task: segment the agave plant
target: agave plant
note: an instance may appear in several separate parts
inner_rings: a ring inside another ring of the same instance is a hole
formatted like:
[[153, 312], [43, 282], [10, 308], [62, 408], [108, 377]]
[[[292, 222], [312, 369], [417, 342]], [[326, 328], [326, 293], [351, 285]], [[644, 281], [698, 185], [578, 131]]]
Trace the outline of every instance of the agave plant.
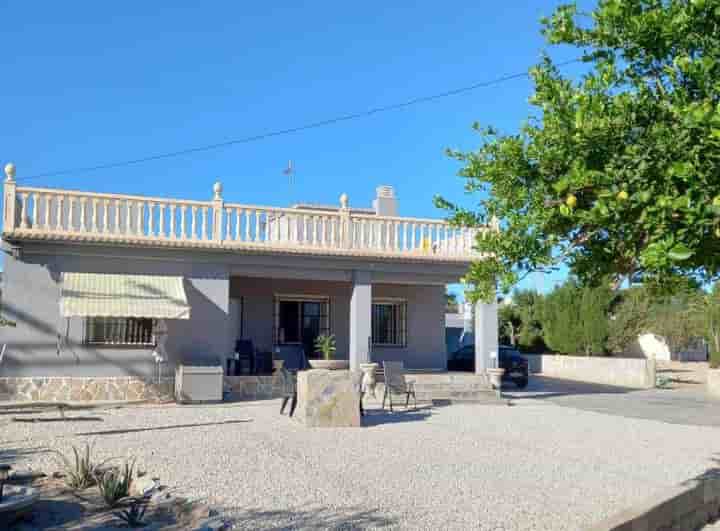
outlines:
[[70, 488], [80, 490], [87, 488], [95, 484], [98, 473], [107, 460], [100, 463], [94, 463], [91, 456], [92, 445], [86, 442], [83, 454], [76, 446], [72, 445], [72, 449], [74, 456], [74, 460], [72, 460], [59, 451], [55, 451], [61, 458], [65, 474], [64, 481]]
[[97, 484], [104, 501], [108, 507], [112, 508], [116, 507], [119, 501], [124, 498], [128, 497], [133, 478], [135, 463], [135, 459], [131, 463], [126, 462], [123, 470], [115, 469], [111, 469], [97, 476]]
[[314, 345], [316, 352], [320, 352], [325, 360], [331, 360], [336, 350], [336, 341], [334, 335], [328, 335], [324, 334], [317, 337]]
[[136, 528], [143, 527], [147, 524], [143, 521], [147, 507], [148, 500], [144, 498], [135, 498], [127, 509], [114, 514], [126, 523], [127, 527]]

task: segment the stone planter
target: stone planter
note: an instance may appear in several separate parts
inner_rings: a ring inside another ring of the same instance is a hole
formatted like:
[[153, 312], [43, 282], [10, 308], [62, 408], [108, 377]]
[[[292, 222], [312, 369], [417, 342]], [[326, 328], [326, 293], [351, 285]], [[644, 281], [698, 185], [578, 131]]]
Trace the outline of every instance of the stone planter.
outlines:
[[707, 369], [707, 381], [706, 388], [709, 395], [720, 398], [720, 368], [715, 369]]
[[310, 366], [314, 369], [337, 370], [349, 370], [349, 360], [339, 360], [333, 359], [329, 360], [321, 359], [309, 359], [308, 362]]
[[488, 368], [487, 371], [490, 382], [493, 388], [497, 390], [501, 390], [501, 383], [502, 377], [506, 369], [500, 368]]
[[376, 397], [376, 371], [379, 365], [378, 363], [364, 363], [359, 365], [359, 367], [363, 373], [361, 388], [364, 393], [369, 394], [374, 398]]

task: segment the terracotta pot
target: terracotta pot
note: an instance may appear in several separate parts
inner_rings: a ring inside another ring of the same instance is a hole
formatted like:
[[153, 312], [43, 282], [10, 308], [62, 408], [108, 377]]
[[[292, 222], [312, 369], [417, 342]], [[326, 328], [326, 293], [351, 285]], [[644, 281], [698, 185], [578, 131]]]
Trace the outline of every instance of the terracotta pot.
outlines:
[[314, 369], [339, 370], [349, 370], [349, 360], [337, 360], [333, 359], [329, 360], [321, 359], [309, 359], [308, 362], [310, 366]]

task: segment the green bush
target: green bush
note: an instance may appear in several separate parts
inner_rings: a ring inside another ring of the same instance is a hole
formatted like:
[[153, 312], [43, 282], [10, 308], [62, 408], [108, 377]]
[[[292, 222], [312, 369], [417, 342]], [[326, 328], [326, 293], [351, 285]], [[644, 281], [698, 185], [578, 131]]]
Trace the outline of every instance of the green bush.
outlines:
[[111, 508], [115, 507], [120, 500], [129, 496], [130, 487], [133, 480], [135, 461], [131, 463], [126, 462], [123, 470], [113, 469], [107, 471], [96, 478], [100, 492], [107, 506]]
[[84, 453], [82, 453], [76, 446], [72, 446], [74, 457], [73, 461], [57, 450], [56, 452], [61, 459], [65, 474], [64, 481], [70, 488], [80, 490], [90, 487], [96, 483], [96, 479], [101, 467], [106, 461], [99, 463], [94, 463], [91, 457], [92, 444], [86, 442]]

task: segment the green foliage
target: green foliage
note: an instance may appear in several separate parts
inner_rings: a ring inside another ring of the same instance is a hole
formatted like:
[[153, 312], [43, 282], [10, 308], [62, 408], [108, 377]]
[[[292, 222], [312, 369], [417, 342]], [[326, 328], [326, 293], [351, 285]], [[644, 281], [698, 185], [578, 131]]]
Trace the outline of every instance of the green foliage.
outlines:
[[83, 453], [73, 444], [72, 449], [74, 457], [73, 461], [59, 451], [55, 452], [60, 456], [64, 471], [64, 481], [70, 488], [80, 490], [87, 488], [95, 484], [97, 476], [101, 467], [106, 461], [99, 463], [94, 463], [91, 456], [92, 444], [86, 443]]
[[690, 314], [695, 320], [698, 326], [700, 334], [705, 338], [708, 343], [710, 352], [710, 362], [713, 367], [720, 365], [720, 283], [715, 283], [710, 292], [700, 292], [690, 300]]
[[650, 331], [651, 310], [651, 300], [645, 288], [637, 286], [620, 292], [612, 309], [612, 318], [609, 323], [609, 331], [607, 347], [610, 352], [621, 353], [627, 350], [637, 339], [639, 335]]
[[479, 210], [469, 210], [436, 197], [436, 206], [447, 209], [456, 225], [490, 225], [496, 218], [502, 230], [479, 235], [475, 246], [490, 257], [473, 263], [465, 278], [471, 299], [494, 300], [497, 281], [504, 292], [531, 271], [548, 271], [565, 261], [583, 285], [597, 285], [609, 276], [618, 287], [624, 279], [665, 289], [681, 277], [707, 281], [720, 275], [720, 29], [720, 5], [717, 0], [600, 0], [590, 16], [579, 13], [575, 5], [562, 5], [543, 24], [543, 33], [550, 45], [576, 47], [587, 71], [577, 82], [565, 77], [547, 56], [530, 72], [535, 88], [530, 100], [536, 111], [516, 134], [502, 134], [491, 127], [474, 126], [483, 139], [477, 152], [448, 152], [463, 165], [460, 175], [466, 179], [465, 191], [479, 194]]
[[446, 292], [445, 296], [446, 306], [445, 313], [457, 313], [459, 310], [459, 305], [456, 293]]
[[144, 498], [138, 498], [133, 501], [127, 509], [115, 514], [119, 518], [130, 528], [136, 528], [143, 527], [147, 524], [144, 521], [145, 512], [147, 508], [148, 500]]
[[499, 332], [501, 343], [513, 345], [527, 352], [542, 352], [546, 350], [542, 335], [542, 328], [541, 317], [543, 296], [533, 290], [515, 290], [512, 295], [510, 302], [501, 304], [498, 311], [500, 325]]
[[316, 352], [320, 352], [325, 360], [331, 360], [336, 350], [336, 341], [334, 335], [326, 335], [324, 334], [317, 337], [314, 345]]
[[552, 350], [565, 354], [602, 355], [606, 353], [606, 345], [608, 334], [608, 313], [613, 297], [611, 290], [607, 287], [602, 285], [598, 287], [580, 286], [575, 280], [570, 280], [546, 296], [543, 304], [542, 315], [543, 336], [546, 343]]
[[123, 470], [111, 469], [97, 476], [96, 480], [101, 494], [107, 506], [111, 508], [115, 507], [120, 500], [129, 496], [130, 487], [133, 480], [135, 461], [131, 463], [126, 462]]

